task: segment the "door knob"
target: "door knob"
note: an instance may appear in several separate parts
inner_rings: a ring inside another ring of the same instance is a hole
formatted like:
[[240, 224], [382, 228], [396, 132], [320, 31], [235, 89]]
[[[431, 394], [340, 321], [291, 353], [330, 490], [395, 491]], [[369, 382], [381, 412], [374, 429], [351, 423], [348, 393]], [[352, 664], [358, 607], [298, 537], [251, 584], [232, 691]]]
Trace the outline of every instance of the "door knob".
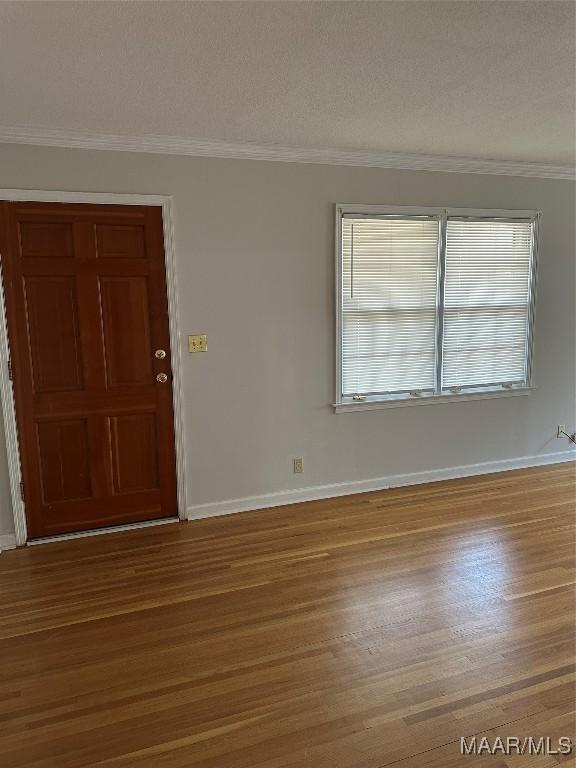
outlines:
[[165, 350], [161, 349], [157, 349], [154, 354], [157, 359], [163, 359], [166, 357], [166, 353]]
[[160, 383], [164, 383], [166, 382], [168, 378], [166, 374], [164, 373], [158, 373], [156, 377], [156, 381]]

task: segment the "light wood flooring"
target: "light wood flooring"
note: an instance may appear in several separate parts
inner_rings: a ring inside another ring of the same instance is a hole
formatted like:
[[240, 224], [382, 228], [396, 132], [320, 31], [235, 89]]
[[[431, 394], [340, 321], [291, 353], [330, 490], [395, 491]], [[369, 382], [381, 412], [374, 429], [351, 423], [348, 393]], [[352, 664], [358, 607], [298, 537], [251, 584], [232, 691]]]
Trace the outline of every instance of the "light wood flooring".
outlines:
[[379, 768], [505, 768], [550, 768], [573, 763], [574, 757], [461, 756], [460, 736], [574, 736], [574, 560], [575, 465], [561, 465], [404, 488], [14, 550], [0, 554], [0, 768]]

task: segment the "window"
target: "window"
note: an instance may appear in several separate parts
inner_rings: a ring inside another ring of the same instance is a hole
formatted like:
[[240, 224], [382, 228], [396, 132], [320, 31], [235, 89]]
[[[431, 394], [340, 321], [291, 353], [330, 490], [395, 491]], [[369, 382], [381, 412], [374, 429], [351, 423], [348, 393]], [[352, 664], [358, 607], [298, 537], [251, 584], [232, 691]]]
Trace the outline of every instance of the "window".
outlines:
[[522, 211], [470, 211], [466, 209], [431, 209], [337, 206], [338, 362], [336, 407], [368, 407], [375, 404], [402, 404], [512, 393], [529, 390], [535, 259], [539, 213]]

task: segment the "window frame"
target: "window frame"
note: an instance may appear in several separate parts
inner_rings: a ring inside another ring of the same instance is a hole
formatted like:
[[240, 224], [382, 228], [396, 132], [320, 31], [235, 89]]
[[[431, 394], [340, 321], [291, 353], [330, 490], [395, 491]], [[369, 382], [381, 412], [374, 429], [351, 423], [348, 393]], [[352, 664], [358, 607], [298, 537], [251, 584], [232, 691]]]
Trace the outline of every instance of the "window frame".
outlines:
[[[541, 212], [537, 210], [488, 209], [447, 207], [337, 204], [335, 220], [335, 280], [336, 294], [335, 311], [336, 333], [336, 398], [333, 406], [336, 412], [356, 411], [437, 403], [445, 403], [526, 395], [534, 389], [533, 378], [533, 350], [538, 258], [540, 240]], [[356, 402], [351, 396], [342, 396], [342, 333], [343, 329], [342, 294], [343, 275], [342, 220], [345, 215], [366, 216], [424, 216], [437, 218], [439, 223], [437, 286], [436, 342], [435, 346], [436, 368], [435, 393], [422, 396], [405, 393], [373, 396], [367, 396]], [[513, 221], [530, 221], [532, 225], [532, 246], [528, 311], [528, 329], [526, 341], [526, 381], [521, 385], [486, 385], [465, 388], [461, 393], [447, 392], [437, 388], [441, 382], [443, 337], [444, 288], [447, 222], [450, 217], [477, 219], [497, 219]]]

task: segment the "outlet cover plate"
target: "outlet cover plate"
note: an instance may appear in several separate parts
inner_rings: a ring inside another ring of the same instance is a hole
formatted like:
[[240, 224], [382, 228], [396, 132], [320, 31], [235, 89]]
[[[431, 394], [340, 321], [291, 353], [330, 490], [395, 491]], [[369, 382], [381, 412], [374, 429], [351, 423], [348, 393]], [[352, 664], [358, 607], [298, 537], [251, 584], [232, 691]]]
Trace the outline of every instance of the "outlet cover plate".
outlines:
[[303, 473], [303, 457], [295, 457], [293, 460], [293, 472], [296, 474]]
[[203, 352], [207, 351], [207, 334], [201, 334], [199, 335], [188, 335], [188, 348], [190, 353]]

